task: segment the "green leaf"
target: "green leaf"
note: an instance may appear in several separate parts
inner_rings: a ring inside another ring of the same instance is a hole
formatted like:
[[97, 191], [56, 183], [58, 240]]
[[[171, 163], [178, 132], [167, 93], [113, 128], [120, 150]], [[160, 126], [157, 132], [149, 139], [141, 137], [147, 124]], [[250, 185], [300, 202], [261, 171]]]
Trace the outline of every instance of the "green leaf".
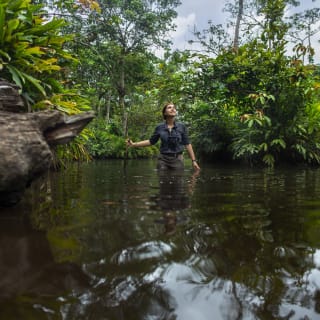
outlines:
[[12, 76], [12, 80], [20, 87], [22, 88], [24, 83], [25, 83], [25, 80], [22, 74], [14, 67], [10, 65], [5, 66], [7, 67]]
[[260, 149], [266, 152], [267, 150], [268, 152], [268, 144], [264, 142], [265, 143], [260, 144]]
[[284, 140], [280, 138], [279, 139], [275, 139], [271, 141], [270, 145], [272, 146], [276, 145], [280, 145], [284, 150], [286, 148], [286, 144]]
[[13, 79], [14, 82], [22, 88], [23, 88], [23, 84], [26, 83], [26, 79], [29, 82], [38, 89], [43, 96], [46, 96], [46, 93], [43, 87], [41, 86], [40, 81], [29, 75], [24, 72], [20, 71], [16, 68], [8, 65], [7, 67], [12, 75]]
[[36, 79], [30, 75], [29, 75], [25, 73], [23, 73], [23, 76], [40, 91], [43, 96], [46, 96], [46, 93], [43, 87], [41, 86], [40, 81], [41, 80]]
[[273, 166], [274, 168], [275, 161], [274, 156], [270, 154], [266, 154], [263, 158], [263, 162], [267, 165], [272, 168]]
[[36, 34], [40, 33], [42, 35], [49, 31], [55, 31], [65, 25], [66, 23], [64, 20], [60, 19], [53, 19], [53, 20], [47, 23], [42, 25], [38, 25], [32, 28], [25, 33], [28, 34]]
[[25, 8], [30, 4], [30, 0], [9, 0], [8, 9], [10, 9], [12, 11], [17, 11], [21, 9]]
[[40, 47], [30, 47], [26, 49], [25, 50], [25, 54], [32, 55], [43, 55], [44, 53], [41, 49]]
[[3, 45], [4, 39], [4, 34], [5, 18], [5, 11], [3, 5], [0, 5], [0, 45]]
[[260, 96], [259, 99], [261, 104], [264, 105], [265, 104], [265, 100], [264, 96]]
[[302, 155], [305, 160], [306, 158], [306, 149], [300, 144], [296, 144], [295, 147], [296, 150]]
[[11, 59], [10, 55], [6, 52], [5, 52], [2, 50], [0, 50], [0, 56], [1, 56], [5, 57], [9, 62]]
[[264, 115], [263, 118], [265, 122], [266, 122], [268, 126], [271, 126], [272, 123], [270, 118], [269, 117]]
[[21, 22], [17, 19], [12, 19], [7, 22], [4, 35], [4, 42], [10, 42], [13, 37], [13, 34], [17, 29], [20, 23]]

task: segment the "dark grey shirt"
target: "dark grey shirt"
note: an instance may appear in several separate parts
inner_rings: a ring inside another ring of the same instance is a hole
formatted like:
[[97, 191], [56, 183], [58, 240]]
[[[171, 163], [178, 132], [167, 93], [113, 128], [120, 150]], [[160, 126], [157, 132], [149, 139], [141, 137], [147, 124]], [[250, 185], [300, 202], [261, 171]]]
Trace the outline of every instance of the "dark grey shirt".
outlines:
[[184, 124], [180, 122], [175, 122], [174, 127], [170, 130], [165, 122], [158, 125], [149, 140], [153, 146], [160, 138], [161, 142], [160, 149], [160, 153], [166, 154], [171, 153], [182, 153], [186, 145], [190, 144], [187, 130]]

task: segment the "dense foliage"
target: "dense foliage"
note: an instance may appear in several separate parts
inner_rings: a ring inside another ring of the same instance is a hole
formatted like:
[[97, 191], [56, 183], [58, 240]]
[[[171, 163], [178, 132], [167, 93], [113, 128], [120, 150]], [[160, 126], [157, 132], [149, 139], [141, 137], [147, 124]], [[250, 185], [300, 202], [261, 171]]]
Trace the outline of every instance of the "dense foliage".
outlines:
[[[70, 83], [69, 73], [72, 66], [77, 60], [72, 53], [64, 48], [65, 44], [74, 38], [69, 34], [62, 34], [61, 30], [66, 24], [65, 20], [56, 18], [51, 19], [47, 18], [47, 12], [42, 5], [35, 5], [29, 0], [0, 0], [0, 65], [1, 77], [20, 86], [22, 95], [25, 99], [29, 111], [47, 109], [55, 109], [67, 114], [75, 114], [90, 109], [88, 99], [82, 95], [77, 85]], [[87, 140], [88, 134], [84, 131], [67, 149], [60, 147], [57, 151], [61, 158], [80, 159], [87, 159], [89, 155], [84, 148], [84, 144]]]
[[72, 39], [72, 35], [62, 35], [60, 31], [65, 24], [64, 20], [55, 18], [51, 19], [45, 18], [47, 12], [39, 5], [32, 5], [30, 0], [17, 0], [13, 1], [5, 0], [1, 0], [0, 5], [0, 43], [1, 47], [0, 54], [0, 68], [2, 77], [19, 85], [22, 90], [22, 94], [34, 109], [51, 106], [67, 113], [77, 113], [80, 109], [84, 109], [88, 108], [87, 101], [79, 96], [75, 90], [71, 90], [66, 83], [61, 84], [61, 81], [67, 82], [68, 74], [68, 69], [76, 60], [71, 53], [64, 49], [64, 44]]
[[[201, 148], [205, 153], [209, 153], [220, 146], [231, 153], [234, 159], [244, 159], [251, 163], [262, 163], [271, 166], [282, 160], [315, 164], [320, 164], [318, 107], [319, 103], [318, 96], [319, 79], [316, 77], [317, 67], [313, 65], [304, 65], [304, 57], [306, 53], [312, 54], [312, 47], [307, 47], [300, 43], [296, 45], [294, 55], [290, 57], [286, 55], [286, 36], [290, 26], [284, 20], [285, 1], [265, 1], [258, 12], [264, 16], [260, 31], [256, 38], [239, 47], [237, 51], [231, 50], [222, 51], [216, 58], [212, 59], [205, 57], [197, 66], [200, 70], [197, 82], [202, 84], [199, 90], [203, 92], [199, 98], [211, 105], [211, 111], [216, 115], [209, 119], [209, 127], [214, 130], [204, 138], [214, 137], [204, 145], [210, 145], [211, 149]], [[208, 127], [208, 112], [204, 111], [203, 116], [205, 127]], [[222, 132], [223, 136], [215, 140], [218, 135]], [[200, 120], [199, 129], [202, 125]]]
[[[155, 125], [161, 121], [161, 106], [167, 101], [174, 101], [179, 109], [179, 118], [187, 123], [194, 147], [200, 157], [213, 160], [230, 159], [271, 166], [283, 161], [299, 163], [320, 164], [319, 66], [314, 63], [315, 50], [311, 45], [311, 38], [317, 34], [320, 10], [316, 8], [289, 16], [285, 14], [289, 6], [298, 6], [298, 1], [280, 0], [275, 1], [267, 0], [226, 1], [226, 10], [230, 12], [231, 19], [228, 23], [236, 28], [234, 39], [224, 26], [209, 22], [207, 30], [195, 31], [192, 42], [202, 46], [203, 53], [170, 51], [168, 32], [174, 29], [175, 8], [180, 4], [178, 0], [162, 1], [140, 0], [133, 1], [117, 0], [108, 1], [80, 0], [65, 1], [57, 0], [0, 0], [0, 61], [1, 77], [19, 84], [31, 109], [54, 108], [70, 114], [86, 109], [90, 105], [96, 112], [97, 118], [73, 145], [59, 149], [57, 155], [68, 159], [99, 158], [149, 157], [157, 154], [157, 148], [126, 149], [124, 138], [129, 137], [134, 140], [148, 139]], [[163, 58], [156, 57], [154, 53], [157, 48], [164, 50]]]

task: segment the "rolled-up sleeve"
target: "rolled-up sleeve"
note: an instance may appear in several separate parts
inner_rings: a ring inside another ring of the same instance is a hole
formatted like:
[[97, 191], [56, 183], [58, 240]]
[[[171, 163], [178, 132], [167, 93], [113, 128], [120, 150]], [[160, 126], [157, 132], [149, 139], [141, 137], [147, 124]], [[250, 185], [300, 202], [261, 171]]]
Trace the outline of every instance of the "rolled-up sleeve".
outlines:
[[158, 141], [160, 137], [159, 128], [159, 126], [157, 126], [154, 131], [154, 132], [151, 136], [149, 140], [151, 144], [152, 145], [156, 144]]
[[181, 124], [182, 130], [181, 129], [182, 133], [182, 136], [181, 134], [182, 139], [181, 143], [182, 145], [186, 145], [190, 144], [189, 136], [188, 135], [188, 131], [185, 125], [183, 124]]

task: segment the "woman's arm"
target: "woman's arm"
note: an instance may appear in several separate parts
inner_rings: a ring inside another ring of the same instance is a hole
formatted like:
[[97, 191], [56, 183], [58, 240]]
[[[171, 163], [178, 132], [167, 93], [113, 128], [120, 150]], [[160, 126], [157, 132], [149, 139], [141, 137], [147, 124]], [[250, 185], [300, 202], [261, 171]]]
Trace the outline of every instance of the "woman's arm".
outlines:
[[190, 159], [191, 157], [193, 168], [199, 170], [200, 168], [196, 160], [194, 152], [191, 144], [189, 144], [185, 146], [187, 147], [186, 148], [188, 152]]
[[127, 146], [132, 147], [144, 147], [151, 146], [150, 140], [145, 140], [137, 142], [133, 142], [132, 140], [128, 139], [126, 142]]
[[126, 141], [126, 145], [129, 147], [145, 147], [153, 145], [158, 141], [160, 137], [159, 130], [159, 126], [157, 126], [154, 131], [154, 132], [150, 138], [149, 140], [144, 140], [137, 142], [133, 142], [132, 140], [128, 139]]

